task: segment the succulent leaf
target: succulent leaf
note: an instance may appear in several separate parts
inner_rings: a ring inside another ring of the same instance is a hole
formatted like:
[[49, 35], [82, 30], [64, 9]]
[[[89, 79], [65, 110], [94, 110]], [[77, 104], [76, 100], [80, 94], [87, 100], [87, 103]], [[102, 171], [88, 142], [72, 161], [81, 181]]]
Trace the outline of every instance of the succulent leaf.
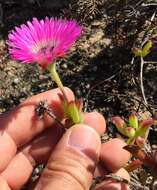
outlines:
[[82, 112], [81, 114], [80, 110], [78, 110], [77, 106], [75, 102], [76, 101], [73, 101], [69, 103], [68, 108], [68, 114], [72, 120], [74, 124], [79, 123], [83, 122], [82, 121]]
[[129, 124], [129, 126], [135, 129], [139, 128], [138, 127], [138, 120], [137, 116], [135, 112], [132, 112], [134, 113], [130, 113], [132, 114], [130, 115], [128, 120]]
[[126, 131], [125, 133], [126, 124], [124, 120], [120, 117], [118, 116], [116, 116], [112, 118], [112, 122], [116, 127], [119, 132], [124, 135], [127, 136]]
[[147, 133], [149, 129], [154, 123], [154, 119], [150, 118], [149, 119], [145, 119], [141, 121], [139, 125], [139, 130], [138, 128], [136, 136], [139, 136], [145, 138], [147, 135]]
[[150, 50], [152, 47], [152, 41], [150, 40], [148, 40], [142, 49], [138, 48], [133, 48], [132, 50], [136, 57], [143, 57], [147, 56], [150, 52]]
[[150, 39], [144, 46], [142, 50], [142, 57], [143, 57], [147, 56], [150, 52], [150, 50], [152, 47], [152, 41]]
[[136, 132], [134, 128], [130, 127], [126, 127], [128, 128], [125, 128], [125, 132], [126, 134], [129, 138], [133, 138], [134, 137]]

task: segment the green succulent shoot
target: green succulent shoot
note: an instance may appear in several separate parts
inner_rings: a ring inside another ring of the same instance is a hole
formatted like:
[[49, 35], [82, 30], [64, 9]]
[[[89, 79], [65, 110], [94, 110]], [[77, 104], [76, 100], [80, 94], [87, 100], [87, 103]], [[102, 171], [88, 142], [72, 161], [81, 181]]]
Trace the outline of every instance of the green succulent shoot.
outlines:
[[64, 116], [66, 119], [65, 124], [65, 128], [68, 128], [75, 124], [83, 123], [84, 119], [83, 114], [82, 108], [83, 110], [83, 100], [81, 99], [76, 99], [72, 101], [65, 100], [63, 92], [62, 94], [58, 94], [60, 99], [61, 100], [64, 112]]
[[133, 48], [133, 50], [132, 50], [136, 57], [143, 57], [147, 56], [150, 52], [152, 47], [152, 41], [150, 40], [148, 40], [144, 45], [141, 50], [141, 48]]
[[138, 120], [137, 114], [134, 112], [130, 114], [130, 115], [126, 122], [125, 120], [118, 116], [116, 116], [112, 118], [112, 122], [116, 127], [119, 132], [126, 137], [127, 137], [127, 144], [135, 144], [140, 147], [143, 147], [146, 139], [147, 139], [148, 134], [150, 126], [151, 126], [155, 123], [154, 119], [150, 118], [141, 120]]
[[83, 121], [82, 105], [82, 100], [80, 99], [81, 100], [76, 100], [69, 103], [66, 109], [68, 109], [64, 112], [66, 112], [68, 117], [71, 118], [71, 119], [73, 123], [73, 124], [82, 123]]

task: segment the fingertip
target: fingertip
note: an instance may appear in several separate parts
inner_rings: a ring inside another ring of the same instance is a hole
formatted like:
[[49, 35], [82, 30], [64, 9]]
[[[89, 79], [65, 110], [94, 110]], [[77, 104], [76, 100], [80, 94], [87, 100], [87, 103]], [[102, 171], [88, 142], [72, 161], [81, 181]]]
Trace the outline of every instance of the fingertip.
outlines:
[[[80, 152], [81, 151], [88, 154], [88, 152], [91, 157], [92, 153], [93, 151], [93, 154], [96, 159], [92, 159], [95, 160], [97, 160], [99, 156], [101, 147], [101, 143], [99, 134], [94, 129], [89, 126], [85, 124], [77, 124], [72, 127], [65, 133], [60, 141], [60, 145], [59, 146], [64, 147], [64, 146], [67, 147], [67, 146]], [[68, 139], [68, 143], [66, 142]], [[58, 147], [58, 145], [56, 146]]]
[[106, 128], [106, 122], [104, 118], [100, 113], [96, 112], [92, 112], [90, 113], [84, 113], [84, 124], [86, 124], [92, 127], [93, 128], [101, 135], [105, 132]]
[[109, 171], [114, 172], [115, 172], [121, 168], [129, 161], [130, 157], [130, 153], [122, 148], [127, 145], [126, 144], [126, 143], [120, 139], [116, 138], [114, 139], [112, 139], [107, 142], [103, 144], [102, 145], [100, 155], [100, 159], [104, 165], [104, 167], [108, 169]]
[[[98, 160], [101, 146], [100, 136], [94, 129], [84, 124], [77, 124], [72, 127], [65, 132], [50, 157], [37, 186], [37, 189], [57, 189], [60, 190], [64, 188], [70, 190], [77, 189], [81, 190], [85, 189], [89, 189], [92, 179], [96, 164]], [[45, 187], [46, 184], [46, 188]]]
[[[35, 101], [37, 102], [41, 100], [45, 100], [48, 99], [48, 100], [50, 99], [51, 100], [55, 95], [58, 96], [58, 93], [62, 93], [60, 89], [58, 88], [54, 88], [56, 89], [49, 90], [33, 96], [28, 98], [26, 101], [29, 102], [36, 100]], [[64, 90], [67, 96], [68, 99], [69, 97], [69, 101], [70, 100], [74, 99], [74, 94], [70, 88], [66, 87], [64, 87]], [[25, 101], [23, 102], [25, 103]]]

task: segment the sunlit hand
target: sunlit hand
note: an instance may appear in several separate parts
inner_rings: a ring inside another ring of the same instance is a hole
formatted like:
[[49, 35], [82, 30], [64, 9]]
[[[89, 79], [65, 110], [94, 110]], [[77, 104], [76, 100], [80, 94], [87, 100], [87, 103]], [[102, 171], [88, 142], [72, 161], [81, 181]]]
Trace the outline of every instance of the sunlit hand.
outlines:
[[[29, 189], [42, 190], [88, 190], [92, 182], [93, 175], [98, 176], [106, 174], [107, 171], [114, 172], [118, 175], [124, 178], [129, 179], [128, 173], [124, 169], [120, 169], [128, 160], [130, 156], [128, 152], [121, 148], [125, 145], [120, 139], [113, 139], [102, 145], [101, 146], [100, 135], [104, 133], [106, 126], [104, 118], [99, 113], [84, 113], [84, 124], [75, 125], [69, 129], [63, 134], [63, 130], [46, 114], [41, 120], [36, 115], [35, 108], [41, 100], [47, 100], [56, 115], [60, 120], [64, 120], [62, 106], [58, 94], [60, 92], [57, 88], [32, 97], [25, 101], [14, 110], [0, 116], [0, 190], [14, 190], [21, 189], [28, 181], [35, 166], [41, 163], [45, 163], [46, 165], [44, 170], [37, 184], [27, 188]], [[123, 183], [118, 183], [111, 179], [103, 182], [95, 187], [96, 190], [125, 190], [129, 187]], [[70, 101], [74, 99], [74, 95], [70, 90], [66, 88], [66, 93], [69, 100]]]

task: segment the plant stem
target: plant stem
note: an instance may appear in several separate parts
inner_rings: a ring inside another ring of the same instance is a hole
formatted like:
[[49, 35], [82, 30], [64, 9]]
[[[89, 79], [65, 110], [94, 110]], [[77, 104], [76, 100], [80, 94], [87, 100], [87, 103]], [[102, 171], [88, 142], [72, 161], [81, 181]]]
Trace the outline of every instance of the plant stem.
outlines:
[[155, 61], [144, 61], [144, 64], [157, 64], [157, 62]]
[[126, 145], [133, 145], [135, 141], [135, 138], [129, 138], [126, 143], [128, 144]]
[[143, 78], [143, 71], [144, 61], [142, 56], [141, 58], [141, 62], [140, 65], [141, 63], [140, 68], [140, 83], [142, 96], [145, 104], [147, 105], [148, 104], [146, 99], [144, 91]]
[[51, 77], [56, 83], [61, 91], [62, 91], [65, 103], [68, 103], [68, 100], [65, 92], [64, 87], [56, 70], [56, 62], [53, 63], [48, 66], [48, 69], [50, 73]]

